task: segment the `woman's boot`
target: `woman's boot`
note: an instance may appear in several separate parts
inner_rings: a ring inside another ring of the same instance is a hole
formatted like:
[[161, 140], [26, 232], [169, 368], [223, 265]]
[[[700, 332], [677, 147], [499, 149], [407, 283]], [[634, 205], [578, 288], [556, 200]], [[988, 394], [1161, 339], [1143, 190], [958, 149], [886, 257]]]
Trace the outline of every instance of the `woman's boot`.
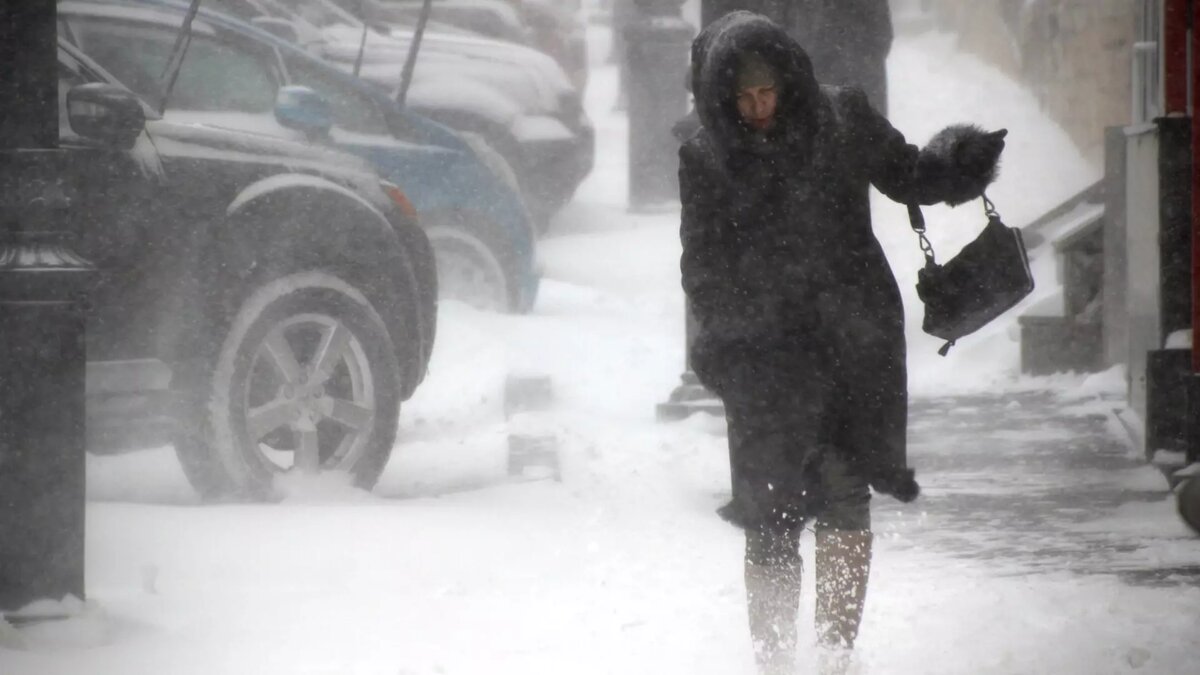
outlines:
[[747, 532], [747, 547], [744, 571], [750, 632], [760, 673], [764, 675], [784, 675], [794, 672], [796, 642], [797, 638], [796, 623], [800, 595], [802, 566], [798, 549], [798, 535], [773, 535]]
[[849, 530], [821, 529], [816, 532], [816, 626], [820, 645], [823, 651], [821, 662], [823, 675], [839, 675], [846, 672], [850, 665], [850, 654], [857, 636], [862, 617], [869, 574], [873, 534], [866, 530]]

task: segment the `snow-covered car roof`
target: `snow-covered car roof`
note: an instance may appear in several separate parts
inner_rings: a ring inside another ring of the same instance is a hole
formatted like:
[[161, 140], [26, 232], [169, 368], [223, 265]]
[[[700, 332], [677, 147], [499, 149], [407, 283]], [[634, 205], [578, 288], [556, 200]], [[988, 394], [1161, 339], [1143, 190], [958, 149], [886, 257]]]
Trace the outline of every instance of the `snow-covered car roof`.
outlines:
[[[545, 111], [557, 107], [559, 98], [575, 91], [569, 77], [552, 57], [526, 46], [476, 35], [448, 33], [427, 29], [423, 36], [417, 70], [420, 70], [421, 57], [434, 53], [454, 54], [486, 60], [497, 68], [504, 64], [518, 67], [531, 76], [537, 89]], [[326, 57], [340, 61], [352, 61], [357, 57], [363, 32], [363, 22], [329, 0], [260, 0], [278, 6], [285, 7], [322, 30], [327, 38]], [[366, 59], [375, 62], [394, 60], [401, 62], [406, 58], [413, 35], [411, 27], [394, 27], [389, 36], [368, 31]]]

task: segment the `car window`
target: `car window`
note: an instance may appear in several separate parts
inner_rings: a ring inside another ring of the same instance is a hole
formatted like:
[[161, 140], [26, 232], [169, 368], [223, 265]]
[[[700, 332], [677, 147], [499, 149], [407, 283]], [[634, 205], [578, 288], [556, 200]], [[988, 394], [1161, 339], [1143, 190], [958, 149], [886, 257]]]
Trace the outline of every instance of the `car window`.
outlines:
[[300, 59], [292, 59], [287, 62], [288, 73], [292, 84], [301, 85], [313, 89], [328, 99], [332, 107], [335, 126], [347, 131], [363, 134], [390, 136], [386, 110], [373, 98], [357, 91], [350, 85], [327, 73], [322, 72]]
[[[194, 33], [169, 100], [168, 109], [196, 111], [221, 111], [263, 113], [272, 111], [280, 82], [268, 57], [235, 48], [215, 36]], [[159, 83], [175, 44], [177, 31], [161, 27], [88, 18], [71, 20], [72, 31], [80, 48], [126, 86], [152, 103], [157, 103]]]

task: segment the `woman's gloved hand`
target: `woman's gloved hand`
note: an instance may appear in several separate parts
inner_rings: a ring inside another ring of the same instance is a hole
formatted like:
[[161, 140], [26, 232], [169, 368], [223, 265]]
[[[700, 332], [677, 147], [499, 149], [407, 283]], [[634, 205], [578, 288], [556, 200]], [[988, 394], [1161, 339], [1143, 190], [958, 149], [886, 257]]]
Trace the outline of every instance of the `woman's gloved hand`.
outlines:
[[912, 502], [919, 496], [920, 490], [919, 486], [915, 479], [915, 472], [911, 468], [878, 473], [870, 478], [869, 482], [871, 487], [877, 492], [889, 495], [904, 503]]
[[932, 204], [943, 202], [953, 206], [977, 199], [997, 177], [999, 157], [1005, 146], [1006, 129], [989, 132], [971, 124], [960, 124], [947, 127], [935, 135], [919, 154], [916, 170], [917, 198], [920, 204]]
[[1005, 147], [1005, 138], [1008, 132], [1006, 128], [991, 132], [964, 136], [956, 149], [956, 163], [960, 171], [967, 176], [983, 176], [993, 172], [998, 163], [1000, 155]]

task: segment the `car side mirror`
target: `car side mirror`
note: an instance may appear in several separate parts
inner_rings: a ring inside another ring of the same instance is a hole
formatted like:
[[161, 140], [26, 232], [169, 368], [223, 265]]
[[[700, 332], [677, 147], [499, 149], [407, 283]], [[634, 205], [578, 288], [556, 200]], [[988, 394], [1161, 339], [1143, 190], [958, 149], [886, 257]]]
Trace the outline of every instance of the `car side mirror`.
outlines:
[[66, 102], [70, 127], [80, 136], [122, 149], [131, 149], [145, 127], [146, 118], [140, 99], [125, 88], [106, 83], [88, 83], [73, 87], [67, 92]]
[[254, 26], [280, 39], [288, 42], [292, 44], [298, 44], [300, 41], [298, 30], [292, 22], [283, 18], [263, 16], [252, 18], [250, 23]]
[[331, 106], [328, 100], [317, 92], [307, 87], [290, 85], [280, 88], [277, 94], [274, 112], [276, 119], [282, 126], [302, 132], [309, 136], [327, 135], [333, 124]]

